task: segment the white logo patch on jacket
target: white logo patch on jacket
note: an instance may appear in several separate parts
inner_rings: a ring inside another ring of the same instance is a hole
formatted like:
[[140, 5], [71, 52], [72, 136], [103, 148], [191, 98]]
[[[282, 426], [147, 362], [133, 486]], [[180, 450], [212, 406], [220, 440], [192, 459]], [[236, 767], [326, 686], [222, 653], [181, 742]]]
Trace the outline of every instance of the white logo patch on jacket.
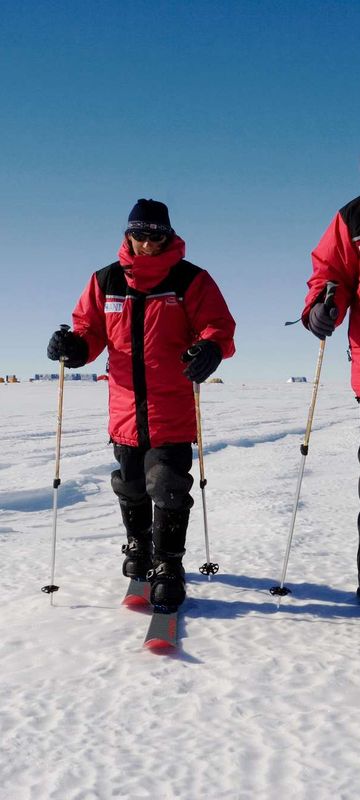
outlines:
[[113, 295], [106, 295], [106, 299], [104, 307], [104, 313], [114, 313], [112, 312], [121, 313], [123, 310], [124, 298], [119, 296]]

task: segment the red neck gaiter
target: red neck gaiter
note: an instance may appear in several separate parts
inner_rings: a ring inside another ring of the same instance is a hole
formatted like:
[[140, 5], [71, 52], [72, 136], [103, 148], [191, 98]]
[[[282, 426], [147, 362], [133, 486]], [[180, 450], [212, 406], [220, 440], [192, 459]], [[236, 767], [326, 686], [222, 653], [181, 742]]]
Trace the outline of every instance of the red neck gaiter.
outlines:
[[185, 242], [175, 234], [166, 249], [158, 255], [151, 256], [147, 255], [136, 256], [130, 252], [128, 240], [125, 238], [121, 245], [118, 254], [120, 264], [124, 269], [126, 280], [130, 287], [142, 292], [147, 292], [159, 284], [168, 274], [171, 268], [183, 258], [185, 254]]

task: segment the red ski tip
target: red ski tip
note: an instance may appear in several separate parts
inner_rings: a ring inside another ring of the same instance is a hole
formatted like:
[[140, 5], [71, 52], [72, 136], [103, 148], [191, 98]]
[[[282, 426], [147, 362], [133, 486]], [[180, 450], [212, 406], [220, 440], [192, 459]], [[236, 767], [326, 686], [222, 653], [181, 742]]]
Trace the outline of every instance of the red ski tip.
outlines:
[[176, 646], [175, 644], [166, 640], [158, 638], [159, 639], [151, 639], [144, 642], [144, 647], [145, 647], [151, 650], [158, 651], [156, 650], [162, 651], [168, 649], [173, 650]]
[[147, 606], [149, 605], [149, 601], [143, 596], [132, 595], [125, 597], [122, 602], [125, 606], [130, 607], [140, 607]]

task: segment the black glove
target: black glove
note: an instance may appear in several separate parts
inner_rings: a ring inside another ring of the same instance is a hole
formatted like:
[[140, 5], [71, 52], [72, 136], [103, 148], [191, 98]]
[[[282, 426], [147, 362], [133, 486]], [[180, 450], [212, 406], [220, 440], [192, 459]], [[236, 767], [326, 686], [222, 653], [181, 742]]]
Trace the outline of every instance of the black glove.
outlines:
[[188, 362], [188, 367], [184, 370], [184, 374], [192, 381], [197, 383], [201, 383], [207, 379], [216, 369], [222, 360], [222, 352], [219, 346], [214, 342], [210, 340], [201, 340], [184, 353], [182, 357], [183, 361]]
[[314, 305], [309, 314], [308, 327], [311, 332], [320, 339], [324, 340], [326, 336], [331, 336], [335, 328], [335, 321], [338, 315], [338, 308], [334, 305], [328, 308], [324, 302], [319, 302]]
[[52, 336], [49, 342], [47, 350], [47, 355], [50, 360], [57, 361], [64, 357], [66, 367], [78, 368], [82, 366], [87, 362], [88, 356], [88, 347], [86, 341], [79, 335], [69, 330], [57, 330]]

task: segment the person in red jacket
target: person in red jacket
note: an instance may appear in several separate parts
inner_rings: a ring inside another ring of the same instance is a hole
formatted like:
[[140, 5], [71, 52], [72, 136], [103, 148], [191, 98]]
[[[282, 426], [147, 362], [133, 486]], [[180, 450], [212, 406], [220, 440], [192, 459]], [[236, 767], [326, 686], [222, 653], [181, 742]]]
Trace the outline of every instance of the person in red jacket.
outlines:
[[[326, 336], [331, 336], [336, 326], [340, 325], [349, 309], [349, 349], [351, 356], [351, 382], [357, 401], [360, 402], [360, 197], [357, 197], [339, 210], [332, 221], [312, 254], [313, 266], [313, 273], [308, 282], [309, 291], [305, 300], [305, 306], [302, 316], [303, 324], [316, 336], [323, 341]], [[330, 281], [336, 283], [335, 300], [330, 308], [325, 304], [326, 284]], [[360, 543], [357, 556], [358, 578], [357, 594], [360, 598]], [[358, 530], [360, 538], [360, 513], [358, 519]], [[357, 455], [360, 462], [360, 447]]]
[[55, 331], [48, 344], [48, 357], [53, 360], [64, 358], [67, 366], [77, 368], [96, 359], [104, 349], [108, 347], [109, 403], [109, 433], [120, 468], [112, 472], [111, 483], [119, 501], [128, 541], [124, 548], [123, 574], [129, 577], [151, 581], [151, 603], [170, 609], [177, 608], [185, 598], [185, 575], [182, 563], [190, 510], [193, 502], [190, 492], [193, 481], [190, 471], [192, 463], [192, 442], [196, 442], [196, 421], [193, 384], [205, 381], [223, 359], [233, 355], [235, 322], [218, 287], [208, 272], [184, 259], [185, 243], [172, 229], [167, 206], [159, 201], [139, 199], [131, 211], [117, 261], [93, 274], [73, 312], [73, 331]]

